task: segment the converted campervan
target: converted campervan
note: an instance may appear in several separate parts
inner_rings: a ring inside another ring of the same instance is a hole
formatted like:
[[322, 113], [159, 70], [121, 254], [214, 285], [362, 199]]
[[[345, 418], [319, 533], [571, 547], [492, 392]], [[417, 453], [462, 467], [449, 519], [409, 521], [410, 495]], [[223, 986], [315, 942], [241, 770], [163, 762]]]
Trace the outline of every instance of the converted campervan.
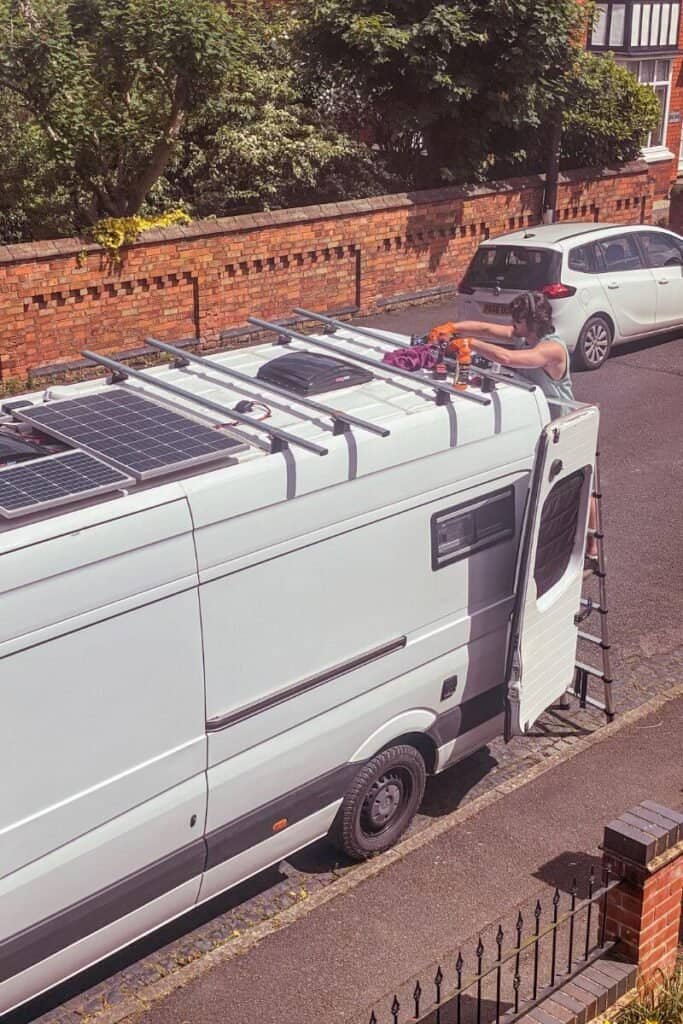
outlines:
[[308, 337], [283, 329], [278, 342], [204, 358], [149, 340], [177, 361], [139, 372], [97, 355], [113, 376], [5, 401], [0, 424], [0, 1011], [6, 1011], [329, 832], [353, 858], [367, 857], [397, 841], [420, 804], [427, 773], [441, 772], [501, 733], [520, 734], [572, 683], [584, 548], [598, 421], [596, 407], [574, 405], [553, 419], [543, 393], [527, 384], [482, 370], [457, 386], [423, 372], [412, 374], [381, 363], [382, 354], [408, 340], [337, 326], [335, 332]]

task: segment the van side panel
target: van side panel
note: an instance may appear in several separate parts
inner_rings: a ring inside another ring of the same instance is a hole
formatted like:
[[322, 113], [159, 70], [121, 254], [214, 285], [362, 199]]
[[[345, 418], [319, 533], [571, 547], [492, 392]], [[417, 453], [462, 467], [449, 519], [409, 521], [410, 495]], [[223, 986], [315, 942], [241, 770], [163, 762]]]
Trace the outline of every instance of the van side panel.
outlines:
[[[0, 556], [3, 616], [0, 649], [0, 773], [3, 790], [0, 811], [0, 978], [50, 953], [60, 935], [64, 945], [83, 939], [130, 910], [130, 898], [139, 905], [160, 894], [154, 887], [163, 876], [169, 891], [191, 878], [197, 883], [187, 895], [195, 898], [204, 861], [202, 830], [206, 806], [206, 750], [202, 651], [194, 544], [186, 501], [100, 524], [78, 534], [46, 540]], [[95, 894], [109, 891], [124, 878], [131, 878], [129, 900], [109, 899], [107, 913], [76, 911]], [[163, 864], [151, 889], [140, 874], [156, 863]]]
[[[296, 827], [300, 846], [328, 827], [359, 763], [402, 732], [398, 723], [392, 736], [390, 722], [420, 708], [421, 731], [428, 732], [447, 711], [461, 705], [457, 724], [434, 734], [434, 746], [448, 745], [452, 757], [456, 740], [476, 729], [482, 743], [482, 707], [498, 732], [501, 724], [506, 644], [517, 546], [528, 482], [528, 471], [516, 470], [464, 491], [451, 491], [433, 501], [427, 496], [383, 508], [357, 527], [341, 523], [336, 534], [314, 543], [303, 542], [276, 557], [247, 566], [237, 558], [238, 569], [207, 581], [200, 589], [205, 645], [209, 747], [208, 871], [200, 895], [204, 899], [235, 881], [247, 861], [251, 872], [264, 866], [274, 839], [271, 826], [285, 817], [292, 825], [311, 815], [311, 835]], [[436, 571], [432, 567], [431, 516], [461, 501], [487, 494], [505, 485], [514, 487], [515, 534], [504, 542]], [[445, 678], [459, 677], [453, 696], [442, 702], [441, 690]], [[302, 532], [307, 521], [307, 497], [298, 501]], [[380, 729], [377, 747], [371, 752], [366, 743]], [[226, 543], [231, 543], [230, 522], [224, 523]]]

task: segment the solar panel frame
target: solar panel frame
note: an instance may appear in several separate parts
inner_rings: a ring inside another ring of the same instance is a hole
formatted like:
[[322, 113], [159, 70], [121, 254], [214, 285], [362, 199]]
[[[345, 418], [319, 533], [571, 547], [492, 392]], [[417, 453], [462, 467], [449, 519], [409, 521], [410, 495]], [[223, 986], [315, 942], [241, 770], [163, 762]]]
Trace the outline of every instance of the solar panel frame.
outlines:
[[135, 479], [104, 461], [80, 449], [65, 451], [25, 461], [0, 468], [0, 518], [10, 520], [85, 500], [134, 485]]
[[70, 399], [65, 399], [16, 411], [17, 417], [43, 432], [79, 448], [143, 481], [189, 468], [228, 458], [247, 447], [244, 443], [142, 394], [112, 385], [105, 391]]

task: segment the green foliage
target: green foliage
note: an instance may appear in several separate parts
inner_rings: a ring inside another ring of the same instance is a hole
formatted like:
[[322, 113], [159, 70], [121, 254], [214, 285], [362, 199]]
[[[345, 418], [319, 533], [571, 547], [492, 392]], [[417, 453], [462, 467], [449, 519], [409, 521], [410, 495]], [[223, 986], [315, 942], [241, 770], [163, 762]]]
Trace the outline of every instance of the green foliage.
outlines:
[[211, 0], [0, 0], [0, 85], [20, 102], [49, 159], [72, 178], [72, 192], [80, 193], [77, 221], [92, 222], [102, 216], [128, 216], [137, 212], [153, 184], [167, 168], [184, 121], [218, 91], [230, 69], [238, 65], [247, 47], [244, 36], [250, 17], [236, 4], [228, 8]]
[[654, 92], [646, 86], [640, 85], [632, 73], [616, 63], [612, 56], [601, 56], [585, 53], [578, 59], [572, 78], [567, 105], [564, 111], [564, 127], [562, 149], [563, 160], [569, 166], [607, 166], [630, 161], [638, 157], [649, 133], [656, 128], [660, 115], [660, 107]]
[[525, 156], [525, 134], [537, 132], [556, 100], [558, 86], [568, 75], [579, 50], [586, 14], [580, 0], [359, 0], [304, 0], [300, 45], [314, 56], [308, 85], [334, 118], [361, 117], [372, 131], [392, 168], [411, 177], [416, 185], [477, 178], [495, 169], [497, 154], [517, 147], [520, 160]]
[[241, 209], [283, 207], [315, 198], [318, 202], [381, 191], [388, 183], [374, 163], [369, 149], [332, 125], [326, 125], [317, 112], [305, 103], [299, 84], [300, 70], [293, 61], [285, 31], [291, 23], [284, 20], [270, 25], [261, 35], [261, 49], [248, 68], [233, 77], [219, 94], [205, 105], [188, 125], [184, 143], [168, 181], [171, 194], [191, 206], [196, 216], [221, 215]]
[[613, 1024], [683, 1024], [683, 966], [679, 966], [672, 976], [665, 980], [661, 987], [654, 988], [644, 996], [637, 999], [631, 1003], [615, 1017]]
[[564, 165], [607, 164], [632, 159], [656, 121], [656, 99], [611, 59], [583, 54], [580, 43], [587, 10], [578, 0], [292, 0], [270, 4], [259, 0], [0, 0], [0, 135], [4, 143], [0, 172], [0, 240], [7, 242], [75, 234], [107, 221], [115, 233], [100, 236], [114, 254], [141, 222], [181, 207], [195, 218], [338, 199], [545, 169], [552, 126], [564, 110]]
[[0, 239], [5, 243], [17, 242], [27, 239], [48, 238], [73, 232], [72, 208], [73, 197], [68, 186], [68, 177], [48, 149], [44, 132], [24, 110], [14, 94], [0, 87], [0, 137], [2, 141], [2, 160], [0, 164]]

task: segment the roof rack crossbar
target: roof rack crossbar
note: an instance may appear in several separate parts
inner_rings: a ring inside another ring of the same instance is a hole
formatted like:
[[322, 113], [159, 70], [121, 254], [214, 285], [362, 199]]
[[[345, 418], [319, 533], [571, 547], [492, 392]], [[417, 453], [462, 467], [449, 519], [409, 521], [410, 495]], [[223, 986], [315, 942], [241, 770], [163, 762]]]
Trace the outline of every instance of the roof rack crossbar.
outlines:
[[263, 329], [271, 330], [281, 337], [300, 341], [310, 346], [325, 349], [343, 357], [372, 367], [385, 373], [389, 376], [398, 376], [409, 380], [415, 385], [422, 385], [435, 390], [437, 404], [441, 404], [453, 397], [461, 398], [483, 405], [490, 405], [490, 399], [458, 390], [446, 384], [432, 380], [420, 373], [405, 371], [376, 359], [346, 349], [315, 337], [310, 336], [280, 325], [249, 316], [248, 322]]
[[129, 367], [108, 357], [84, 349], [82, 353], [84, 358], [112, 370], [118, 379], [133, 377], [149, 385], [195, 403], [200, 406], [229, 417], [252, 428], [266, 433], [270, 438], [270, 443], [247, 435], [231, 426], [230, 430], [239, 438], [249, 444], [270, 453], [286, 449], [290, 444], [298, 446], [322, 456], [328, 454], [328, 449], [278, 428], [267, 425], [260, 421], [237, 412], [230, 407], [193, 393], [149, 374]]
[[235, 379], [284, 397], [295, 403], [332, 417], [336, 434], [351, 426], [369, 431], [382, 437], [390, 436], [390, 430], [327, 405], [299, 395], [285, 388], [261, 380], [218, 362], [210, 358], [186, 351], [148, 336], [145, 342], [154, 348], [176, 356], [180, 366], [194, 363]]
[[[402, 348], [411, 348], [411, 343], [388, 338], [373, 330], [355, 325], [351, 325], [298, 307], [294, 307], [294, 312], [307, 318], [319, 322], [336, 330], [341, 329], [375, 340], [385, 345], [391, 345]], [[510, 377], [490, 370], [477, 367], [476, 371], [477, 375], [494, 381], [507, 383], [511, 386], [532, 392], [536, 390], [536, 385], [530, 382], [523, 381], [516, 377]], [[449, 366], [455, 366], [455, 361], [447, 359], [445, 363]]]

